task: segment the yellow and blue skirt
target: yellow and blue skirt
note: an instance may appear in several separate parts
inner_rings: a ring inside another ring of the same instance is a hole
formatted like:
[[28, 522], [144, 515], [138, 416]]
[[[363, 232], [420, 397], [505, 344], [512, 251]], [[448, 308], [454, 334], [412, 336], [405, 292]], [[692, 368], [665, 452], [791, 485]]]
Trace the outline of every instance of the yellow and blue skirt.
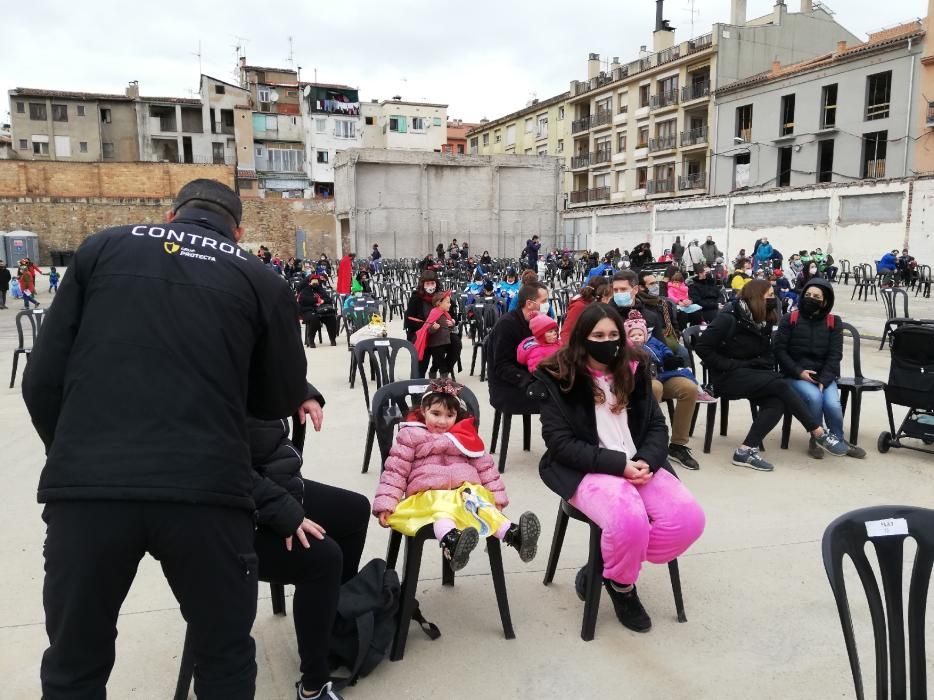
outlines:
[[495, 499], [491, 492], [477, 484], [465, 483], [455, 490], [431, 490], [415, 494], [402, 500], [387, 520], [390, 527], [406, 536], [414, 536], [424, 525], [430, 525], [439, 520], [448, 519], [454, 522], [456, 527], [462, 530], [468, 527], [476, 528], [483, 539], [494, 534], [505, 524], [511, 522], [495, 507]]

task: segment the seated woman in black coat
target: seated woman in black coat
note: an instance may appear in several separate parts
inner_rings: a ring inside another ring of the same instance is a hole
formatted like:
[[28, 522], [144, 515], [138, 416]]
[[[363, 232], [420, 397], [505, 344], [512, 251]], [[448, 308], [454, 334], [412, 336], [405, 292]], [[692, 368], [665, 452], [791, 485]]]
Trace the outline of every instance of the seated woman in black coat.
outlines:
[[688, 284], [688, 292], [690, 300], [701, 307], [701, 314], [705, 323], [711, 323], [719, 312], [722, 286], [711, 276], [710, 269], [706, 264], [701, 263], [695, 266], [695, 275]]
[[776, 364], [771, 345], [772, 327], [778, 321], [777, 302], [771, 282], [756, 279], [749, 281], [742, 289], [736, 302], [726, 305], [697, 341], [696, 351], [708, 368], [716, 394], [725, 399], [751, 399], [758, 407], [758, 412], [742, 445], [734, 452], [732, 463], [761, 471], [772, 471], [774, 467], [760, 456], [758, 447], [771, 430], [781, 421], [787, 407], [815, 440], [815, 444], [834, 456], [844, 456], [848, 450], [846, 444], [824, 429], [786, 379], [775, 370]]
[[335, 306], [331, 290], [323, 285], [319, 275], [313, 273], [299, 289], [298, 296], [298, 303], [301, 316], [305, 326], [305, 347], [316, 348], [315, 339], [322, 325], [326, 328], [331, 345], [335, 347], [338, 330], [338, 321]]
[[[671, 472], [667, 462], [668, 432], [664, 418], [654, 398], [643, 354], [626, 345], [622, 318], [610, 305], [593, 302], [581, 314], [565, 346], [540, 364], [534, 375], [547, 389], [541, 408], [542, 431], [547, 450], [540, 463], [540, 474], [546, 485], [602, 528], [601, 548], [604, 562], [603, 582], [622, 625], [637, 632], [649, 631], [652, 623], [637, 595], [635, 584], [643, 562], [667, 563], [686, 551], [701, 535], [705, 522], [704, 512], [684, 485]], [[587, 587], [585, 568], [578, 573], [576, 585], [580, 598]]]
[[[259, 580], [283, 584], [294, 584], [293, 615], [302, 673], [297, 696], [303, 698], [340, 699], [329, 685], [330, 670], [328, 660], [331, 631], [336, 614], [340, 585], [356, 575], [365, 542], [370, 510], [368, 499], [360, 494], [305, 479], [301, 476], [302, 457], [289, 440], [287, 420], [268, 421], [248, 418], [254, 477], [253, 497], [258, 513], [255, 543]], [[319, 408], [310, 415], [316, 430], [320, 430], [324, 398], [309, 384], [307, 397], [318, 402]]]

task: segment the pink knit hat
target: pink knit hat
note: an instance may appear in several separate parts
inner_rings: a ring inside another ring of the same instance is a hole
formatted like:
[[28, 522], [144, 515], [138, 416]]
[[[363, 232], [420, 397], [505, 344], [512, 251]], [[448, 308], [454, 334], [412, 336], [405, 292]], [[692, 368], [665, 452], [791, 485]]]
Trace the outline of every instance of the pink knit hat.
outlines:
[[648, 332], [647, 325], [643, 317], [639, 311], [633, 310], [629, 312], [627, 320], [624, 321], [624, 329], [627, 337], [626, 339], [628, 344], [631, 330], [636, 329], [641, 330], [645, 339], [648, 339]]
[[540, 313], [530, 319], [529, 324], [532, 335], [537, 338], [541, 338], [550, 330], [557, 329], [557, 322], [546, 314]]

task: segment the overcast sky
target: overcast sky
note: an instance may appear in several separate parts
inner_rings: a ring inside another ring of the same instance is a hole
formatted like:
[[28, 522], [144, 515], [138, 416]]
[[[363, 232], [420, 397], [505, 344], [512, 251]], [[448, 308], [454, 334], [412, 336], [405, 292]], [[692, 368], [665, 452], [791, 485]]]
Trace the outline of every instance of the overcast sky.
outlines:
[[[143, 95], [187, 96], [199, 86], [198, 40], [204, 73], [233, 82], [237, 43], [242, 41], [249, 64], [265, 66], [289, 66], [289, 34], [293, 39], [294, 66], [302, 66], [302, 79], [336, 83], [360, 87], [362, 99], [402, 97], [449, 104], [449, 116], [471, 121], [502, 116], [525, 106], [532, 97], [543, 99], [567, 90], [571, 79], [585, 79], [587, 53], [598, 52], [603, 58], [619, 56], [624, 63], [636, 58], [641, 44], [651, 45], [655, 8], [653, 0], [473, 0], [465, 3], [446, 0], [339, 1], [333, 2], [268, 0], [264, 3], [234, 0], [218, 3], [168, 0], [142, 5], [124, 0], [37, 0], [5, 14], [3, 38], [0, 42], [0, 87], [5, 91], [18, 86], [121, 94], [128, 81], [139, 80]], [[827, 0], [838, 21], [863, 39], [868, 32], [916, 18], [926, 13], [927, 0]], [[665, 15], [677, 29], [677, 42], [708, 32], [713, 21], [729, 22], [730, 0], [666, 0]], [[748, 17], [768, 14], [775, 0], [748, 0]], [[9, 102], [4, 96], [0, 121], [8, 121]], [[798, 11], [800, 0], [786, 0], [790, 10]]]

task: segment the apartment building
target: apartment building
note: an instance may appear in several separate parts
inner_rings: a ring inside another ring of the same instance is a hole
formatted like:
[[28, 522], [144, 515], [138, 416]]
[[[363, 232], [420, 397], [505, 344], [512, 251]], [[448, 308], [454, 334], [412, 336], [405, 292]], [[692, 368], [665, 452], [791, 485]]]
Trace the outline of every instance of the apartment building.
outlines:
[[916, 99], [920, 60], [924, 52], [925, 32], [923, 22], [915, 21], [870, 34], [867, 41], [852, 46], [841, 40], [833, 52], [784, 67], [776, 60], [770, 70], [716, 90], [717, 128], [712, 182], [715, 194], [750, 188], [798, 187], [812, 184], [910, 176], [915, 171], [915, 144], [927, 128], [920, 123], [928, 108]]
[[303, 117], [301, 112], [302, 88], [297, 70], [247, 65], [246, 57], [240, 57], [240, 87], [249, 92], [252, 102], [253, 153], [256, 170], [259, 196], [301, 198], [312, 187], [306, 172]]
[[316, 197], [334, 197], [334, 161], [337, 154], [349, 148], [359, 148], [363, 143], [363, 122], [358, 90], [345, 85], [317, 83], [303, 84], [302, 93], [302, 115], [304, 127], [306, 173]]
[[789, 12], [784, 0], [779, 0], [770, 14], [747, 21], [745, 0], [732, 0], [730, 24], [715, 24], [710, 33], [676, 44], [674, 31], [663, 17], [663, 0], [658, 0], [652, 53], [643, 47], [637, 59], [622, 65], [617, 57], [605, 67], [598, 53], [589, 55], [587, 81], [572, 81], [566, 105], [570, 121], [569, 171], [571, 180], [568, 206], [572, 208], [709, 193], [712, 146], [712, 129], [715, 117], [714, 95], [718, 87], [768, 69], [774, 59], [791, 63], [833, 50], [839, 40], [857, 44], [858, 39], [835, 21], [827, 6], [802, 0], [800, 12]]
[[202, 74], [200, 82], [200, 93], [203, 113], [208, 125], [208, 132], [212, 135], [211, 152], [213, 163], [235, 164], [237, 168], [237, 180], [241, 191], [246, 195], [255, 194], [258, 185], [254, 157], [252, 107], [250, 92], [232, 83]]
[[[934, 42], [926, 39], [920, 62], [917, 84], [914, 97], [916, 103], [916, 127], [918, 131], [918, 137], [915, 143], [914, 166], [915, 173], [929, 175], [934, 174]], [[929, 30], [931, 20], [934, 15], [934, 0], [928, 0], [928, 9], [924, 24], [925, 31]]]
[[480, 126], [479, 124], [467, 123], [459, 119], [448, 120], [447, 127], [447, 138], [446, 143], [442, 148], [442, 152], [452, 154], [463, 155], [468, 152], [468, 141], [467, 134], [472, 130]]
[[364, 120], [363, 148], [370, 148], [414, 150], [434, 152], [442, 152], [444, 146], [447, 142], [447, 105], [403, 100], [401, 96], [395, 96], [391, 100], [363, 102], [361, 109]]

